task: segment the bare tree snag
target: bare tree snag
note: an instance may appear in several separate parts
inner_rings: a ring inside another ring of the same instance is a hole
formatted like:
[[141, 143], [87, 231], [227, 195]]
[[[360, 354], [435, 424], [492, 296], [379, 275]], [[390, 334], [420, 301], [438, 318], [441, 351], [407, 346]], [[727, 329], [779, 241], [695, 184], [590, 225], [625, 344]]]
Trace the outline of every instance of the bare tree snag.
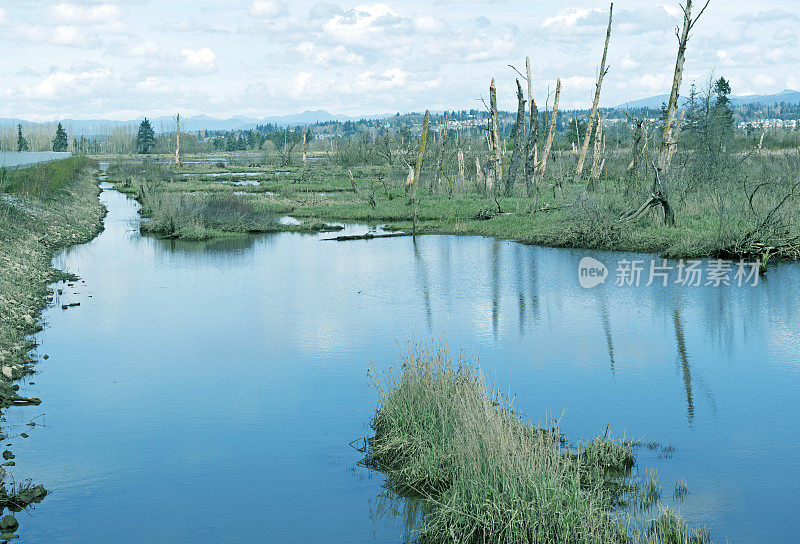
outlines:
[[500, 187], [502, 184], [502, 172], [503, 174], [501, 147], [499, 132], [499, 122], [497, 108], [497, 104], [495, 80], [493, 78], [490, 87], [490, 129], [489, 136], [490, 152], [487, 163], [486, 182], [486, 187], [487, 191], [492, 191], [495, 186]]
[[672, 137], [670, 145], [668, 147], [666, 160], [665, 164], [670, 164], [673, 156], [677, 148], [677, 142], [679, 138], [682, 127], [685, 114], [685, 110], [682, 109], [680, 113], [677, 121], [674, 128]]
[[464, 155], [462, 150], [458, 150], [458, 177], [459, 187], [463, 188], [465, 184], [465, 170]]
[[480, 161], [477, 156], [475, 160], [476, 164], [476, 184], [478, 191], [485, 192], [487, 188], [485, 175], [481, 167]]
[[561, 81], [559, 77], [557, 80], [553, 109], [550, 117], [548, 134], [546, 143], [542, 155], [538, 172], [540, 176], [544, 175], [546, 168], [548, 158], [552, 145], [555, 133], [561, 88]]
[[409, 171], [405, 184], [405, 188], [406, 192], [408, 192], [414, 182], [414, 167], [410, 165], [407, 165], [409, 170]]
[[593, 103], [588, 122], [576, 170], [576, 178], [580, 178], [583, 172], [585, 160], [588, 150], [589, 142], [596, 119], [599, 101], [603, 80], [608, 71], [606, 67], [607, 52], [611, 34], [612, 26], [613, 4], [611, 2], [606, 38], [594, 97]]
[[512, 193], [518, 172], [522, 166], [523, 142], [525, 130], [525, 100], [522, 88], [519, 79], [516, 80], [517, 88], [518, 107], [516, 121], [512, 133], [512, 137], [514, 141], [513, 149], [509, 167], [509, 171], [506, 180], [505, 192], [507, 195]]
[[539, 161], [538, 148], [539, 112], [533, 95], [532, 72], [531, 65], [529, 57], [526, 57], [526, 73], [528, 84], [528, 97], [530, 105], [528, 132], [526, 146], [526, 157], [524, 171], [524, 175], [527, 195], [531, 198], [535, 198], [536, 174], [536, 169]]
[[599, 180], [604, 165], [603, 152], [603, 126], [601, 116], [598, 111], [597, 124], [597, 129], [595, 135], [592, 166], [590, 172], [590, 180], [587, 187], [591, 190], [595, 189]]
[[659, 162], [658, 166], [662, 173], [666, 174], [669, 170], [669, 160], [674, 152], [669, 149], [678, 145], [674, 134], [675, 126], [675, 117], [683, 74], [686, 50], [690, 32], [708, 6], [711, 0], [707, 0], [700, 12], [693, 20], [691, 16], [692, 0], [687, 0], [685, 6], [681, 6], [684, 16], [682, 29], [679, 35], [676, 28], [676, 35], [678, 39], [678, 50], [672, 86], [666, 112], [664, 127], [659, 155]]
[[351, 187], [354, 194], [357, 194], [357, 186], [353, 175], [352, 170], [348, 170], [349, 178], [351, 183]]
[[180, 115], [179, 112], [176, 116], [176, 142], [175, 161], [175, 165], [179, 167], [181, 166], [180, 159]]
[[621, 217], [619, 221], [633, 221], [641, 216], [644, 212], [653, 207], [660, 206], [663, 208], [665, 225], [670, 226], [675, 226], [674, 213], [666, 197], [665, 191], [665, 187], [659, 175], [660, 170], [654, 162], [652, 165], [655, 177], [652, 188], [650, 199], [636, 210], [629, 212]]
[[423, 122], [422, 130], [420, 138], [420, 144], [416, 163], [413, 172], [413, 178], [409, 188], [407, 185], [409, 202], [413, 202], [416, 198], [416, 194], [419, 184], [423, 162], [424, 154], [426, 146], [429, 127], [430, 113], [427, 109], [426, 111]]
[[434, 189], [439, 191], [444, 167], [444, 159], [448, 134], [448, 119], [445, 117], [444, 127], [441, 139], [440, 151], [438, 159], [434, 181]]
[[307, 161], [307, 131], [305, 128], [302, 133], [302, 163], [305, 165]]

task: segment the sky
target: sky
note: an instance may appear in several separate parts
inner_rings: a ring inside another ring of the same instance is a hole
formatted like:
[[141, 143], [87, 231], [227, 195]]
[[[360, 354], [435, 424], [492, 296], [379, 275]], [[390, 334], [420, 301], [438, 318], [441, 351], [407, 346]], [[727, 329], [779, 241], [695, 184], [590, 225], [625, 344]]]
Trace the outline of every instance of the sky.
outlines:
[[[0, 55], [3, 77], [0, 86], [0, 116], [40, 121], [68, 118], [128, 120], [141, 116], [208, 114], [215, 117], [283, 115], [318, 109], [346, 115], [366, 115], [409, 111], [481, 108], [492, 77], [497, 79], [499, 106], [515, 110], [515, 73], [508, 65], [523, 69], [526, 55], [533, 61], [535, 95], [541, 108], [558, 77], [562, 78], [561, 108], [590, 106], [607, 24], [608, 3], [592, 0], [416, 0], [368, 2], [297, 0], [76, 0], [69, 2], [34, 0], [13, 3], [0, 1]], [[712, 74], [729, 78], [735, 95], [771, 93], [800, 87], [800, 5], [797, 0], [712, 0], [691, 37], [687, 56], [684, 92], [693, 81], [702, 86]], [[610, 69], [604, 83], [600, 105], [611, 106], [669, 92], [677, 46], [675, 27], [682, 21], [678, 1], [618, 0], [614, 6], [614, 26], [608, 56]]]

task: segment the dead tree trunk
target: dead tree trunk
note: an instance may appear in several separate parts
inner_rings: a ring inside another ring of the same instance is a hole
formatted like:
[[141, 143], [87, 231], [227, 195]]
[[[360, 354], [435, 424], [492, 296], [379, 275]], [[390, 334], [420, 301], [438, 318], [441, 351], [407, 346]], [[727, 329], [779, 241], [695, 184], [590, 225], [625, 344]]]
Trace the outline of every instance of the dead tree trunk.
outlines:
[[539, 160], [538, 151], [538, 141], [539, 115], [533, 94], [532, 73], [530, 59], [526, 57], [526, 74], [528, 82], [528, 97], [530, 105], [529, 120], [529, 126], [526, 145], [526, 157], [524, 169], [524, 173], [527, 196], [531, 198], [535, 198], [536, 184], [536, 171]]
[[517, 88], [518, 107], [515, 125], [512, 132], [512, 137], [514, 141], [513, 149], [508, 174], [506, 181], [505, 193], [508, 195], [512, 193], [518, 172], [523, 165], [522, 161], [524, 132], [525, 124], [525, 100], [522, 88], [519, 79], [516, 80]]
[[458, 150], [458, 174], [459, 190], [463, 190], [465, 183], [465, 170], [464, 155], [462, 150]]
[[711, 1], [707, 0], [700, 12], [693, 20], [691, 16], [692, 0], [687, 0], [686, 5], [682, 9], [684, 14], [682, 30], [680, 34], [676, 31], [678, 39], [678, 50], [672, 86], [666, 112], [664, 127], [659, 155], [659, 168], [663, 174], [667, 174], [669, 170], [669, 161], [674, 151], [669, 150], [678, 144], [675, 137], [675, 117], [683, 74], [686, 50], [690, 32]]
[[592, 166], [590, 172], [590, 179], [587, 187], [590, 191], [596, 189], [605, 161], [603, 158], [603, 148], [604, 144], [603, 137], [603, 126], [601, 116], [598, 112], [597, 123], [597, 130], [595, 134], [595, 140], [594, 145]]
[[180, 159], [180, 115], [179, 112], [176, 116], [176, 142], [175, 161], [175, 165], [179, 168], [181, 164]]
[[441, 139], [440, 153], [439, 154], [434, 181], [434, 189], [438, 191], [440, 188], [444, 165], [445, 149], [448, 136], [448, 120], [445, 118], [444, 128]]
[[409, 203], [414, 202], [419, 184], [424, 155], [426, 146], [429, 127], [429, 121], [430, 115], [429, 111], [426, 111], [423, 122], [422, 132], [420, 138], [420, 145], [413, 173], [414, 174], [409, 187], [407, 186], [407, 191], [409, 198]]
[[651, 208], [657, 206], [662, 206], [664, 213], [664, 223], [668, 226], [674, 226], [675, 222], [674, 213], [665, 194], [665, 187], [659, 175], [659, 169], [654, 162], [652, 165], [654, 172], [654, 180], [650, 199], [636, 210], [627, 213], [620, 218], [621, 221], [633, 221], [638, 218]]
[[611, 3], [605, 44], [598, 77], [593, 103], [588, 122], [576, 170], [576, 178], [580, 178], [582, 174], [590, 140], [597, 114], [599, 101], [603, 80], [608, 71], [606, 67], [607, 52], [612, 28], [613, 3]]
[[682, 128], [685, 112], [685, 110], [681, 110], [674, 128], [672, 136], [671, 143], [668, 148], [666, 161], [665, 164], [669, 165], [675, 152], [677, 148], [677, 142], [679, 138]]
[[476, 188], [481, 192], [486, 192], [487, 188], [486, 178], [484, 173], [482, 170], [479, 158], [477, 156], [475, 160], [476, 164]]
[[547, 140], [542, 154], [542, 158], [540, 163], [538, 172], [540, 176], [544, 175], [546, 168], [548, 158], [552, 145], [555, 133], [561, 88], [561, 82], [559, 77], [557, 80], [553, 109], [550, 118]]
[[637, 173], [640, 165], [640, 158], [642, 154], [643, 142], [643, 119], [636, 118], [632, 119], [634, 123], [634, 129], [631, 160], [627, 169], [628, 172], [633, 174]]
[[307, 161], [307, 131], [304, 129], [302, 133], [302, 163], [305, 165]]
[[489, 137], [490, 151], [487, 164], [486, 181], [486, 187], [487, 191], [492, 191], [496, 186], [501, 188], [502, 184], [502, 172], [503, 174], [501, 147], [499, 131], [499, 122], [497, 108], [496, 88], [494, 79], [493, 78], [490, 87], [490, 114]]
[[637, 210], [626, 215], [624, 219], [632, 220], [639, 216], [652, 206], [661, 205], [664, 211], [665, 224], [671, 226], [675, 224], [674, 213], [669, 203], [669, 197], [665, 178], [668, 176], [671, 159], [676, 147], [679, 127], [676, 131], [676, 121], [675, 116], [683, 73], [686, 49], [690, 32], [711, 1], [707, 0], [700, 12], [693, 20], [691, 16], [692, 0], [687, 0], [685, 7], [682, 7], [684, 15], [682, 32], [676, 34], [678, 38], [678, 50], [672, 86], [669, 101], [667, 107], [664, 127], [658, 159], [658, 166], [654, 162], [655, 177], [651, 191], [651, 198]]

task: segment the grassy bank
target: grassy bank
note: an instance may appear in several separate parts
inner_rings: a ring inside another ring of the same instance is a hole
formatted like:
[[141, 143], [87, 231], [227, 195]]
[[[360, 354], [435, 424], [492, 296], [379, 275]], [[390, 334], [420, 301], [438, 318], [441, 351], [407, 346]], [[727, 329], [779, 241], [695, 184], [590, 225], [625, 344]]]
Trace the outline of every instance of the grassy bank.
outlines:
[[[35, 362], [29, 354], [34, 345], [30, 336], [41, 329], [40, 315], [50, 298], [47, 286], [54, 281], [66, 278], [64, 274], [51, 268], [51, 258], [56, 251], [66, 246], [88, 241], [101, 230], [105, 209], [97, 199], [99, 190], [91, 167], [86, 158], [74, 158], [22, 168], [0, 171], [0, 409], [15, 405], [38, 404], [39, 400], [18, 395], [19, 386], [13, 383], [31, 373]], [[44, 499], [49, 492], [42, 486], [30, 482], [14, 483], [5, 470], [16, 464], [11, 450], [5, 450], [0, 468], [0, 514], [18, 512]], [[0, 540], [9, 541], [18, 538], [16, 534], [19, 524], [11, 513], [0, 519]], [[15, 438], [17, 434], [10, 435], [6, 429], [2, 429], [3, 441]], [[0, 413], [0, 422], [5, 420]]]
[[[333, 221], [387, 224], [389, 228], [408, 232], [489, 236], [548, 246], [659, 253], [672, 258], [706, 257], [762, 257], [768, 246], [773, 257], [800, 258], [800, 191], [781, 204], [794, 182], [794, 157], [769, 155], [749, 157], [750, 192], [739, 190], [735, 192], [703, 191], [693, 187], [694, 172], [675, 166], [673, 204], [677, 219], [676, 226], [666, 226], [656, 212], [646, 213], [633, 222], [619, 219], [641, 204], [641, 188], [648, 180], [630, 181], [612, 177], [601, 179], [593, 190], [569, 177], [572, 158], [568, 153], [556, 161], [550, 177], [539, 179], [536, 198], [529, 198], [520, 187], [507, 196], [486, 195], [467, 183], [450, 191], [420, 187], [417, 201], [411, 206], [406, 195], [402, 168], [366, 165], [345, 167], [320, 159], [305, 166], [277, 166], [252, 162], [245, 164], [191, 164], [180, 168], [126, 163], [111, 169], [111, 178], [120, 189], [138, 197], [147, 183], [157, 180], [159, 191], [204, 199], [218, 194], [241, 200], [255, 213], [294, 216], [310, 224]], [[609, 165], [609, 175], [617, 174]]]
[[486, 391], [483, 375], [466, 361], [453, 364], [446, 349], [435, 348], [428, 350], [415, 347], [403, 359], [400, 371], [377, 380], [380, 402], [373, 420], [374, 436], [367, 444], [365, 464], [386, 473], [389, 489], [422, 504], [422, 515], [414, 540], [421, 543], [684, 543], [708, 542], [705, 532], [689, 530], [676, 515], [658, 504], [659, 488], [654, 478], [642, 483], [630, 475], [634, 463], [633, 444], [600, 436], [580, 447], [571, 447], [556, 429], [538, 429], [521, 420], [499, 397]]
[[47, 302], [47, 285], [63, 277], [63, 273], [51, 269], [51, 257], [58, 250], [67, 246], [88, 241], [100, 231], [104, 208], [97, 199], [99, 190], [91, 168], [86, 159], [75, 157], [70, 159], [4, 171], [0, 178], [0, 280], [0, 406], [20, 402], [11, 382], [31, 372], [33, 361], [28, 353], [34, 346], [30, 336], [40, 330], [39, 317]]

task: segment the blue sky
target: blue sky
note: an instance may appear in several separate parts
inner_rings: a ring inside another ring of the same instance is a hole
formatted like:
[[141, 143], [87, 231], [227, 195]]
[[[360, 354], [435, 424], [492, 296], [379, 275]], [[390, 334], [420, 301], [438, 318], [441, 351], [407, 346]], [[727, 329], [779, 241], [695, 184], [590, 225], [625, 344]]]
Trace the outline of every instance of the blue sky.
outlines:
[[[589, 105], [602, 50], [608, 3], [593, 0], [551, 1], [408, 0], [371, 3], [264, 0], [149, 0], [57, 2], [34, 0], [0, 7], [0, 50], [5, 74], [0, 92], [0, 116], [41, 120], [71, 117], [124, 119], [173, 113], [263, 116], [317, 109], [352, 115], [414, 110], [478, 108], [492, 77], [497, 78], [501, 108], [514, 108], [514, 73], [507, 65], [523, 66], [526, 54], [533, 59], [537, 100], [543, 103], [557, 76], [563, 78], [562, 107]], [[735, 94], [769, 93], [788, 88], [800, 89], [800, 3], [795, 0], [713, 0], [691, 38], [685, 81], [703, 83], [712, 72], [730, 78]], [[677, 2], [622, 0], [615, 2], [615, 24], [609, 54], [610, 67], [600, 103], [608, 105], [668, 92], [676, 49], [674, 30], [681, 17]]]

